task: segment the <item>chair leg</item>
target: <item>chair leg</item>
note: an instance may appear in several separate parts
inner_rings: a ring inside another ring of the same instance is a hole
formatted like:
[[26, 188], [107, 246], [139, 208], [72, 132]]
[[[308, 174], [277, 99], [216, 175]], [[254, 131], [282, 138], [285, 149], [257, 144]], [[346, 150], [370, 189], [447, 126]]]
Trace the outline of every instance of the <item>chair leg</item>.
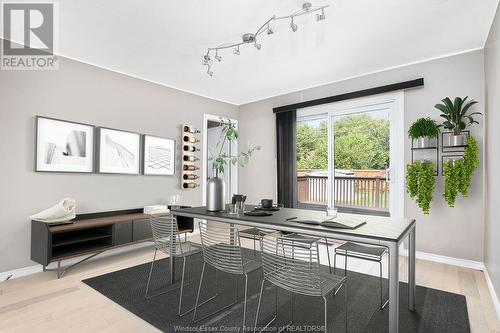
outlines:
[[383, 310], [388, 303], [389, 301], [384, 302], [383, 297], [383, 276], [382, 261], [379, 261], [380, 274], [379, 278], [380, 282], [380, 296], [381, 306], [381, 310]]
[[[178, 315], [181, 317], [187, 314], [192, 311], [193, 311], [194, 308], [192, 308], [181, 314], [183, 295], [183, 291], [184, 287], [186, 263], [187, 259], [186, 257], [183, 257], [183, 268], [182, 272], [181, 285], [179, 301]], [[189, 280], [189, 261], [188, 264], [188, 274], [187, 272], [188, 278], [188, 282]]]
[[345, 305], [345, 332], [347, 333], [348, 331], [348, 286], [347, 282], [348, 283], [347, 279], [346, 279], [343, 285], [344, 285], [344, 289]]
[[156, 257], [157, 251], [157, 249], [155, 249], [153, 260], [151, 263], [151, 265], [148, 280], [145, 293], [145, 297], [147, 300], [148, 296], [148, 292], [152, 275], [154, 265]]
[[[344, 271], [344, 275], [347, 276], [347, 261], [348, 257], [347, 256], [343, 256], [345, 257], [345, 264]], [[340, 290], [344, 287], [344, 284], [343, 284], [336, 290], [335, 290], [333, 295], [336, 296]], [[337, 254], [336, 252], [335, 257]]]
[[247, 303], [248, 285], [248, 276], [249, 275], [245, 274], [245, 286], [244, 299], [243, 316], [243, 320], [242, 331], [244, 332], [246, 329], [246, 315]]
[[330, 257], [329, 246], [328, 240], [326, 237], [325, 240], [327, 254], [329, 269], [330, 274], [332, 274], [332, 269]]
[[193, 318], [193, 324], [195, 321], [195, 319], [198, 306], [201, 289], [202, 284], [205, 270], [206, 265], [207, 264], [203, 263], [201, 275], [198, 289], [197, 296], [194, 309]]
[[324, 331], [325, 333], [328, 332], [327, 323], [327, 300], [325, 296], [322, 296], [322, 297], [324, 301]]
[[218, 287], [217, 272], [217, 268], [216, 271], [216, 294], [212, 296], [206, 300], [200, 303], [199, 301], [204, 274], [205, 270], [206, 264], [205, 261], [202, 268], [202, 273], [200, 278], [200, 282], [199, 286], [195, 305], [193, 314], [193, 318], [192, 322], [195, 323], [205, 319], [214, 315], [234, 305], [238, 302], [238, 298], [237, 294], [236, 297], [235, 301], [215, 311], [214, 311], [207, 315], [201, 318], [196, 318], [197, 309], [203, 305], [209, 302], [214, 299], [218, 296]]
[[333, 271], [335, 274], [336, 268], [336, 260], [337, 254], [335, 251], [334, 256], [334, 262]]
[[[264, 287], [266, 281], [267, 280], [263, 279], [261, 285], [259, 296], [258, 305], [256, 315], [253, 332], [255, 333], [257, 329], [257, 327], [259, 315], [261, 304]], [[259, 332], [259, 333], [265, 330], [277, 317], [278, 306], [277, 301], [277, 287], [275, 287], [276, 293], [276, 309], [275, 315]]]
[[256, 255], [256, 239], [254, 235], [253, 240], [253, 252], [255, 258]]

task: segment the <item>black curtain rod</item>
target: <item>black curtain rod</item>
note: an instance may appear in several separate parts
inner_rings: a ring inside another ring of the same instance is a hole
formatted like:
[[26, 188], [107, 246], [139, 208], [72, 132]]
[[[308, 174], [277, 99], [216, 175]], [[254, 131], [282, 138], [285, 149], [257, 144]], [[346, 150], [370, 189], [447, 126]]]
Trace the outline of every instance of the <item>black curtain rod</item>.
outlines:
[[277, 107], [272, 109], [274, 113], [284, 112], [309, 107], [341, 101], [351, 99], [363, 97], [395, 91], [413, 88], [420, 87], [424, 85], [424, 78], [418, 78], [418, 79], [382, 86], [341, 94], [298, 103]]

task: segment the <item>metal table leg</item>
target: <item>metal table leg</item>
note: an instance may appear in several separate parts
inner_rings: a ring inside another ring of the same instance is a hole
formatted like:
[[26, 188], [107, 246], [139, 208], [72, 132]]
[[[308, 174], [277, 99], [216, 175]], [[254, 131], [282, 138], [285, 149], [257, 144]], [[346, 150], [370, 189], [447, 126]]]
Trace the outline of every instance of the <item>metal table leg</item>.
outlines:
[[399, 244], [396, 242], [389, 244], [389, 333], [397, 333], [399, 324], [399, 252]]
[[408, 294], [408, 307], [410, 311], [415, 311], [415, 302], [416, 284], [415, 277], [416, 255], [416, 228], [415, 225], [409, 233], [408, 240], [408, 289], [409, 287]]

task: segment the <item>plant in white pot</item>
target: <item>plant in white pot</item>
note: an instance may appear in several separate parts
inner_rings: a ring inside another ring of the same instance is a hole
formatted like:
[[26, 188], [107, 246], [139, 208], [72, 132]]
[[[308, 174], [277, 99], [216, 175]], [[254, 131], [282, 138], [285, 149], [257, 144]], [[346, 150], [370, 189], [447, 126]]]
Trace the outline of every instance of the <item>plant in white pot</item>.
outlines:
[[209, 159], [213, 164], [213, 174], [207, 183], [207, 211], [220, 211], [224, 210], [224, 180], [219, 175], [224, 173], [227, 166], [234, 165], [238, 165], [242, 167], [246, 166], [255, 150], [260, 150], [260, 146], [249, 147], [247, 151], [241, 152], [236, 155], [230, 155], [225, 151], [226, 147], [226, 144], [230, 145], [238, 140], [238, 132], [234, 123], [227, 119], [220, 118], [219, 126], [222, 127], [221, 133], [215, 149], [219, 152], [215, 154], [209, 150], [210, 155]]
[[467, 101], [468, 96], [464, 98], [456, 97], [452, 103], [451, 98], [447, 97], [442, 100], [443, 104], [436, 104], [435, 107], [442, 112], [440, 116], [445, 119], [442, 126], [453, 133], [449, 137], [449, 142], [442, 144], [445, 146], [463, 146], [467, 145], [467, 137], [462, 132], [469, 126], [475, 123], [479, 123], [472, 117], [475, 115], [481, 115], [481, 112], [474, 112], [467, 114], [467, 113], [473, 105], [477, 104], [477, 101], [473, 100]]
[[416, 148], [428, 148], [436, 145], [436, 141], [435, 141], [439, 134], [439, 127], [435, 121], [429, 118], [419, 118], [411, 125], [408, 131], [408, 135], [411, 140], [416, 143]]

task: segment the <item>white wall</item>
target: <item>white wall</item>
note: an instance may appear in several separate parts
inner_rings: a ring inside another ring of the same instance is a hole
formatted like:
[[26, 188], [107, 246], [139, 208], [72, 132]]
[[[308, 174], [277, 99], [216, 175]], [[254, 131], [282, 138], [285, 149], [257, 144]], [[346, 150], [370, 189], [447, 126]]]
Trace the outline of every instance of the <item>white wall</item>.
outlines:
[[[484, 94], [484, 53], [480, 50], [382, 72], [288, 94], [240, 106], [239, 118], [241, 143], [249, 141], [262, 146], [262, 150], [257, 152], [248, 166], [240, 170], [239, 184], [241, 192], [249, 195], [249, 202], [256, 202], [263, 197], [275, 197], [275, 161], [276, 151], [275, 118], [271, 108], [294, 103], [423, 77], [425, 81], [425, 87], [406, 91], [405, 96], [405, 132], [415, 119], [429, 116], [439, 121], [439, 113], [433, 106], [445, 97], [469, 96], [480, 102], [475, 110], [483, 112], [485, 99]], [[465, 199], [458, 198], [455, 208], [448, 208], [441, 196], [444, 182], [442, 175], [437, 178], [435, 196], [429, 216], [422, 214], [419, 208], [406, 196], [404, 200], [405, 216], [417, 219], [417, 251], [477, 261], [483, 261], [483, 180], [482, 165], [474, 176], [469, 198]], [[483, 120], [479, 119], [481, 124], [472, 128], [472, 134], [478, 139], [481, 151], [483, 144]], [[406, 137], [405, 144], [405, 160], [408, 164], [411, 159], [411, 141]]]
[[201, 129], [203, 125], [203, 114], [207, 113], [237, 118], [237, 107], [150, 83], [74, 61], [61, 58], [59, 71], [0, 71], [0, 234], [0, 272], [33, 265], [30, 259], [30, 224], [28, 217], [67, 196], [77, 199], [77, 213], [135, 208], [150, 204], [166, 203], [169, 194], [182, 193], [186, 204], [200, 205], [202, 200], [201, 189], [180, 190], [180, 144], [177, 159], [177, 175], [172, 177], [86, 174], [36, 173], [34, 169], [35, 116], [40, 115], [154, 135], [174, 138], [180, 143], [181, 137], [181, 125], [187, 123]]
[[[485, 208], [486, 212], [485, 223], [485, 241], [484, 248], [485, 256], [484, 260], [490, 277], [497, 294], [497, 299], [500, 298], [500, 224], [499, 220], [500, 212], [500, 175], [499, 171], [500, 161], [500, 132], [497, 125], [500, 124], [500, 13], [497, 9], [497, 13], [485, 47], [486, 105], [486, 138], [487, 142], [486, 147], [486, 193]], [[500, 313], [500, 308], [497, 308], [497, 313]]]

